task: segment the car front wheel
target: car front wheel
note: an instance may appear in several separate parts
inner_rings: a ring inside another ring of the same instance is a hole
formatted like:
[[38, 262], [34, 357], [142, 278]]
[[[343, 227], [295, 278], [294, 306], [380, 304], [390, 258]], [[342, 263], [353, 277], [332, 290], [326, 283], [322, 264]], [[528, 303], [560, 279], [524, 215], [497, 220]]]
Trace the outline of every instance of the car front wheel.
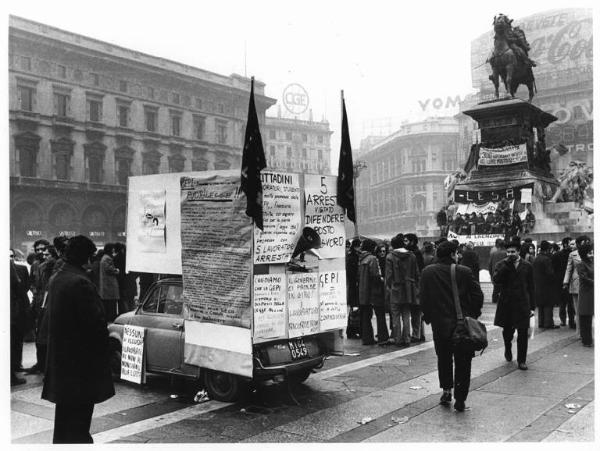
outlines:
[[234, 402], [239, 396], [243, 385], [241, 380], [238, 376], [231, 374], [214, 370], [206, 369], [204, 372], [204, 385], [211, 399], [224, 402]]

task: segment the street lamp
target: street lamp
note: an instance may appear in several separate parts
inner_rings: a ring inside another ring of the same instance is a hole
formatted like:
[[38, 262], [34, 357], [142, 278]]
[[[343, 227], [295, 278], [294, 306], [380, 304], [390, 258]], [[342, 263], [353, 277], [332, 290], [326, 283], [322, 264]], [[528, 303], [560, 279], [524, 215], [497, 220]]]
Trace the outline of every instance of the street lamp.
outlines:
[[355, 235], [359, 238], [358, 220], [357, 201], [358, 191], [356, 188], [357, 184], [356, 183], [357, 179], [362, 171], [368, 167], [366, 162], [363, 160], [358, 160], [353, 163], [353, 184], [355, 188], [355, 197], [354, 201], [355, 211], [355, 220], [354, 225], [355, 231]]

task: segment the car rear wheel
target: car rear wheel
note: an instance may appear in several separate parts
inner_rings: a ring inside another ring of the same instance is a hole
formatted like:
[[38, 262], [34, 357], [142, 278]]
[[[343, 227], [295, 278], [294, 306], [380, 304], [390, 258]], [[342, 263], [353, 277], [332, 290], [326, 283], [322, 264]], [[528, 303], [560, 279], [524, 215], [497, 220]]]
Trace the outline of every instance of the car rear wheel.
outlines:
[[120, 380], [121, 370], [121, 354], [122, 348], [120, 343], [116, 340], [110, 340], [110, 352], [109, 363], [112, 375], [114, 380]]
[[218, 401], [227, 402], [234, 402], [239, 396], [243, 385], [241, 380], [238, 376], [231, 374], [214, 370], [206, 369], [204, 372], [204, 384], [210, 398]]

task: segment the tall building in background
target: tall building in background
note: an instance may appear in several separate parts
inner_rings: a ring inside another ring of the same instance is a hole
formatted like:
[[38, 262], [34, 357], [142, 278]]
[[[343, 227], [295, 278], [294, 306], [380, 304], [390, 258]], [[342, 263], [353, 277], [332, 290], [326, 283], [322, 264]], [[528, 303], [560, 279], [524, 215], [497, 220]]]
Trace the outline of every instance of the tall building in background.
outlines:
[[[11, 17], [9, 24], [9, 139], [11, 244], [28, 251], [33, 241], [58, 235], [88, 234], [98, 244], [125, 239], [126, 191], [129, 176], [173, 172], [236, 168], [240, 167], [251, 79], [237, 75], [225, 76], [121, 47], [17, 17]], [[276, 101], [264, 95], [264, 83], [255, 81], [256, 110], [262, 126], [265, 122], [265, 111]]]
[[274, 117], [267, 116], [264, 127], [261, 132], [263, 140], [266, 159], [268, 168], [297, 172], [331, 174], [331, 150], [330, 139], [333, 132], [329, 129], [329, 122], [323, 119], [322, 121], [304, 120], [294, 118]]
[[359, 157], [367, 166], [359, 174], [356, 181], [357, 199], [357, 210], [359, 230], [362, 235], [388, 238], [399, 232], [407, 233], [412, 232], [422, 236], [433, 236], [438, 230], [434, 220], [435, 214], [446, 202], [446, 193], [444, 189], [444, 179], [451, 172], [455, 171], [462, 163], [459, 159], [458, 141], [459, 135], [458, 120], [452, 117], [446, 117], [405, 124], [396, 132], [380, 140], [372, 140], [373, 146]]
[[[522, 18], [511, 17], [514, 21], [512, 26], [518, 26], [524, 30], [531, 49], [528, 55], [538, 64], [533, 69], [537, 90], [533, 103], [541, 109], [558, 117], [557, 121], [550, 125], [546, 131], [546, 146], [551, 147], [562, 145], [567, 152], [550, 162], [555, 177], [573, 160], [580, 160], [593, 167], [593, 50], [592, 9], [571, 8], [546, 11]], [[491, 51], [493, 44], [493, 30], [474, 40], [471, 45], [472, 82], [478, 93], [461, 104], [461, 112], [483, 100], [494, 99], [493, 86], [488, 77], [491, 70], [485, 62]], [[461, 148], [466, 158], [472, 140], [471, 133], [475, 123], [468, 116], [460, 115], [461, 125]], [[521, 85], [517, 93], [518, 97], [527, 99], [527, 88]], [[501, 85], [501, 96], [505, 90]]]

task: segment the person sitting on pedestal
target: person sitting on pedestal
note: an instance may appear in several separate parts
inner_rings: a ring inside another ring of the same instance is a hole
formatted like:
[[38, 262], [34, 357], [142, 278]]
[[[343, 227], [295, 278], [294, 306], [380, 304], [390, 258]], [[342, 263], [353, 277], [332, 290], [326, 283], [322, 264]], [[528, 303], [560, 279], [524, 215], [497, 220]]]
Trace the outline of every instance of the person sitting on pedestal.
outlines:
[[494, 215], [492, 212], [488, 212], [486, 216], [484, 229], [486, 234], [493, 233], [494, 233], [494, 227], [493, 227], [495, 222], [494, 219]]
[[454, 222], [454, 229], [455, 233], [460, 234], [461, 234], [464, 227], [466, 227], [466, 224], [461, 214], [457, 212]]
[[525, 233], [527, 234], [531, 232], [534, 229], [536, 220], [535, 216], [531, 210], [531, 209], [528, 205], [527, 209], [527, 213], [525, 218], [524, 227]]
[[486, 230], [485, 223], [485, 219], [482, 212], [477, 215], [476, 222], [476, 232], [477, 234], [481, 234], [486, 233], [485, 228]]

